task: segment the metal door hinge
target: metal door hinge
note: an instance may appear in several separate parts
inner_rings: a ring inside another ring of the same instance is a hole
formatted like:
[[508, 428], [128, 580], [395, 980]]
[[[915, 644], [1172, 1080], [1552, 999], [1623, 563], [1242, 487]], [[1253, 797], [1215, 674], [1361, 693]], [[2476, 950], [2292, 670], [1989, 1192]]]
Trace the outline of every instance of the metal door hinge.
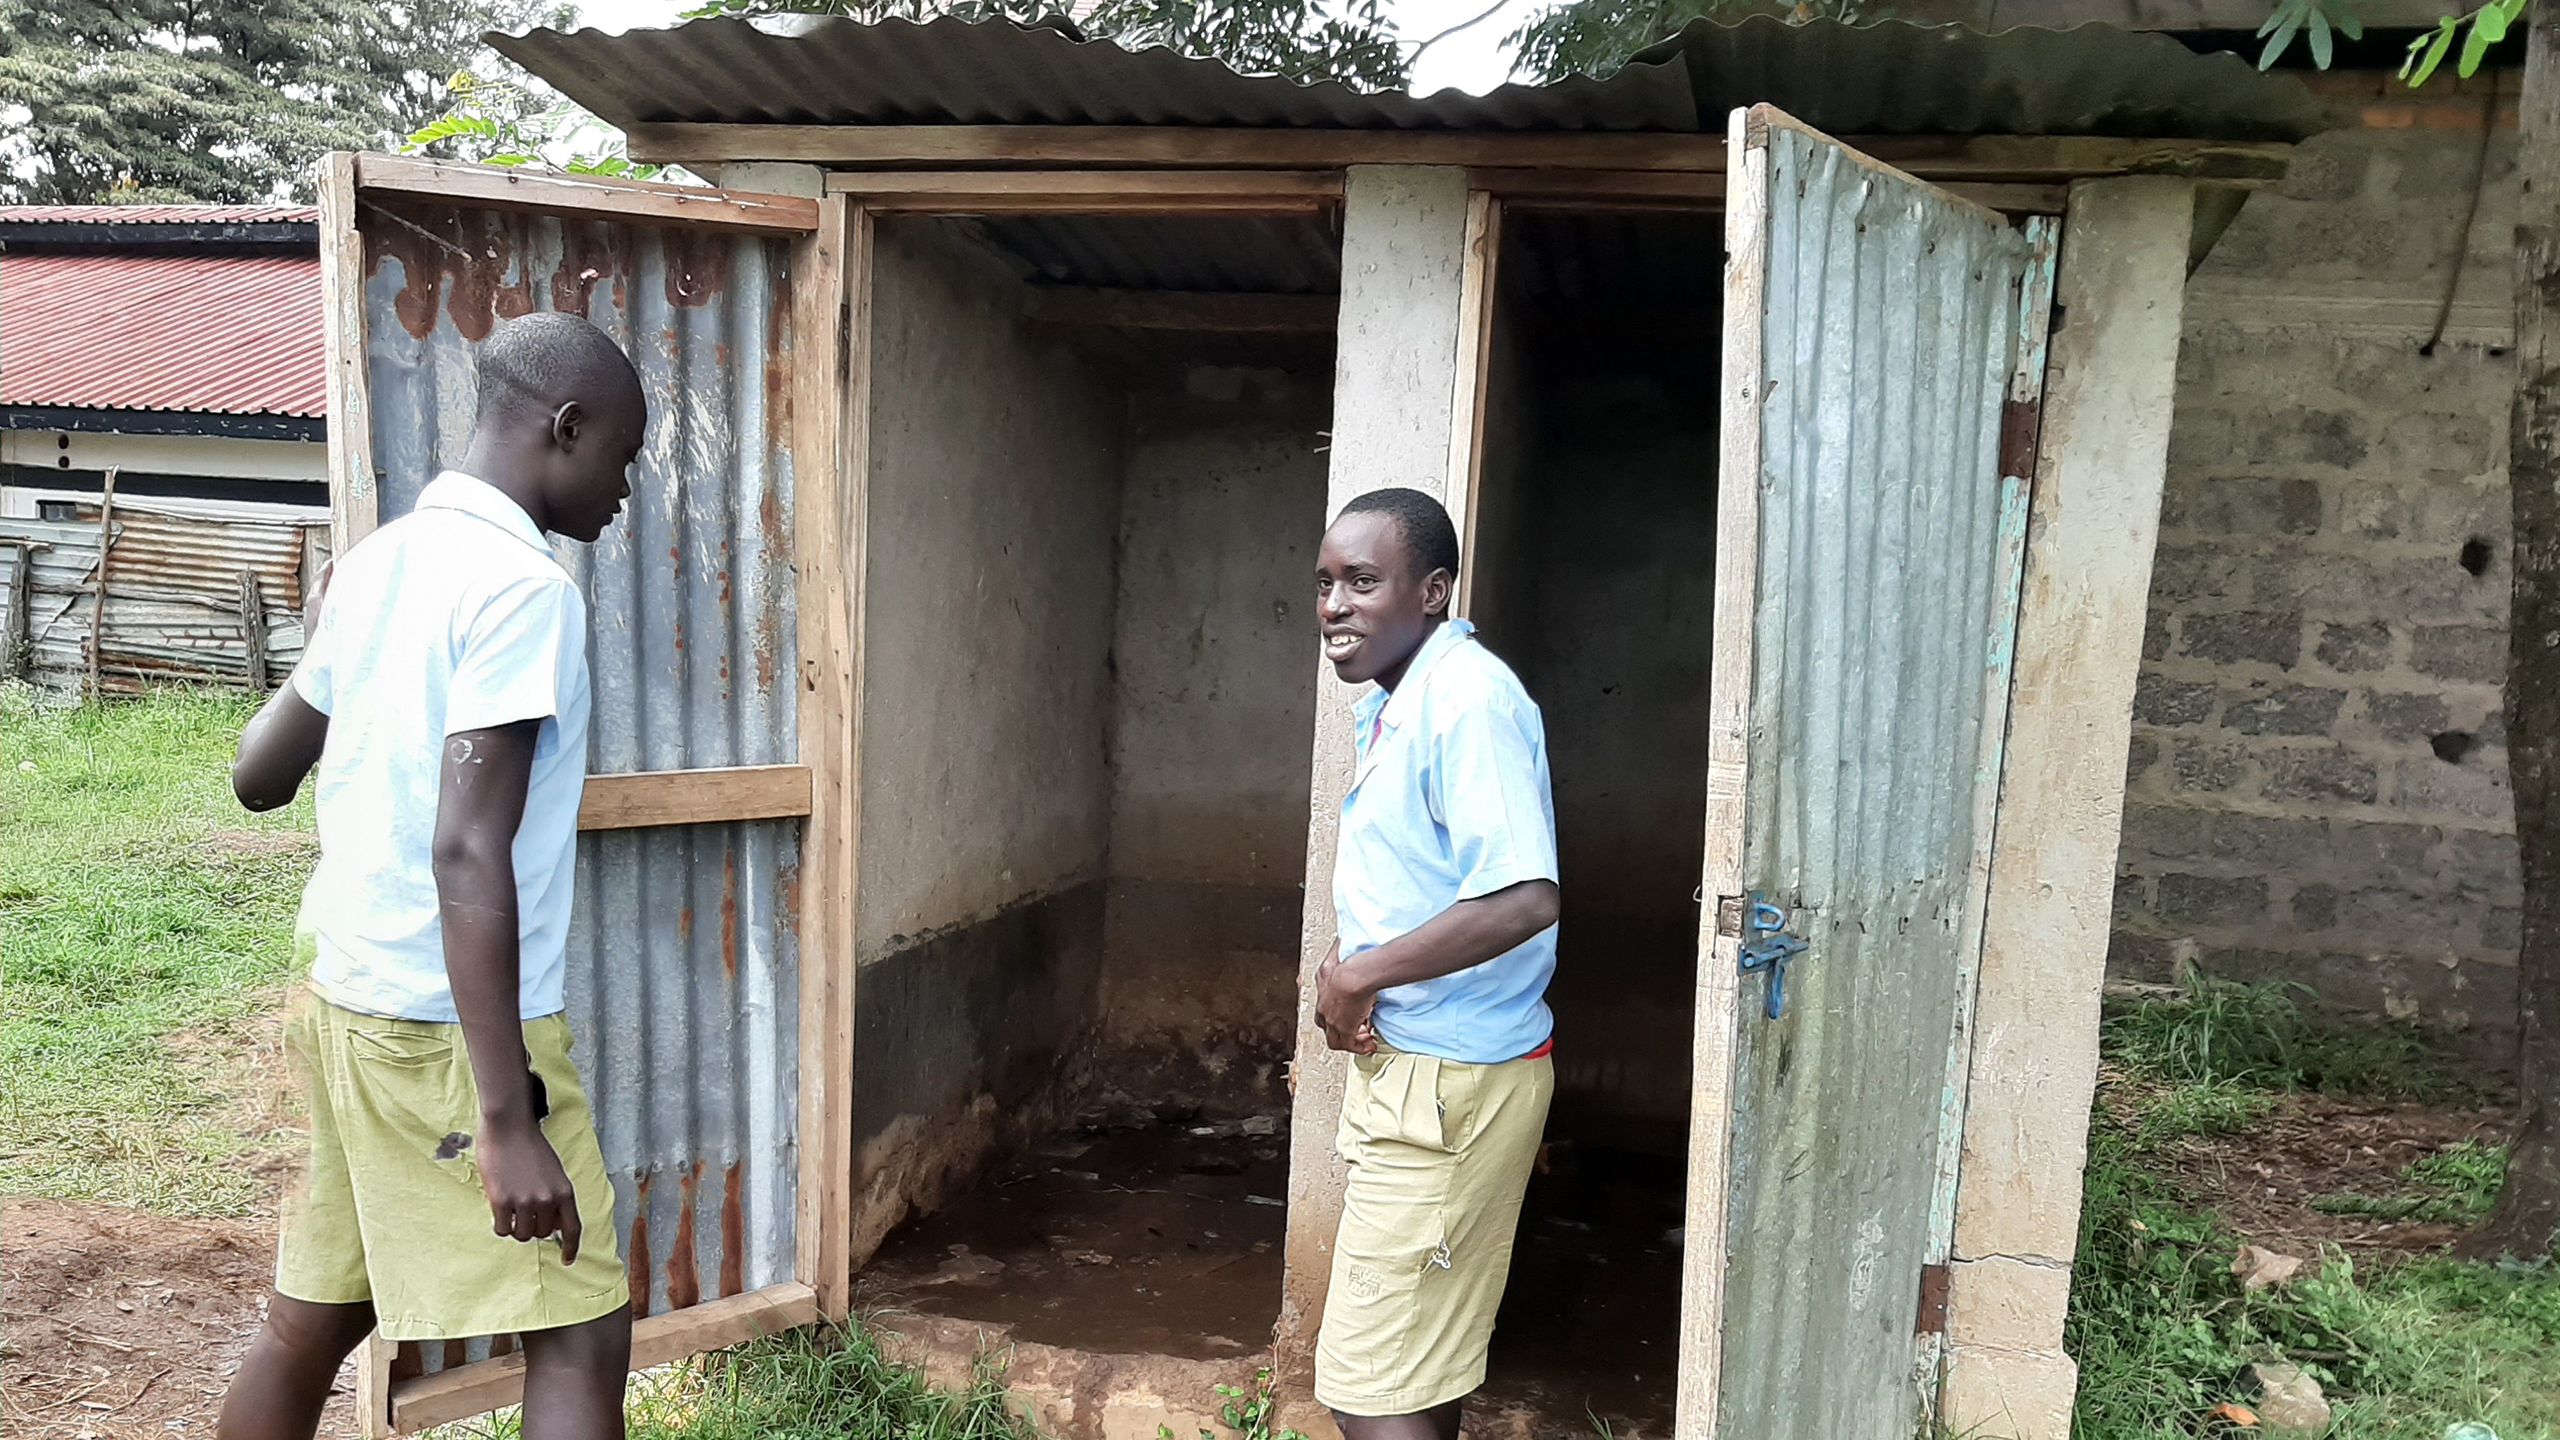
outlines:
[[1950, 1275], [1949, 1267], [1944, 1262], [1923, 1265], [1919, 1279], [1919, 1291], [1915, 1335], [1924, 1336], [1944, 1335], [1947, 1316]]
[[1788, 911], [1755, 891], [1747, 900], [1741, 920], [1742, 942], [1738, 951], [1739, 969], [1744, 974], [1765, 970], [1769, 975], [1764, 1011], [1767, 1019], [1778, 1020], [1784, 1013], [1786, 968], [1791, 959], [1807, 950], [1807, 942], [1785, 932], [1789, 919]]

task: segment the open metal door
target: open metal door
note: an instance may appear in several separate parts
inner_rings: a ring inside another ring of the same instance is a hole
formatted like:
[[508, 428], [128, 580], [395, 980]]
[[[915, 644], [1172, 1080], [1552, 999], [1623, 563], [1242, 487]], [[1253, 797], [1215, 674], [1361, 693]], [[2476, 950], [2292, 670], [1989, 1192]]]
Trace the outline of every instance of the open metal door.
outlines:
[[[842, 1228], [850, 1003], [849, 705], [845, 557], [858, 540], [837, 488], [846, 256], [857, 238], [841, 202], [554, 177], [369, 154], [330, 158], [323, 186], [333, 517], [340, 551], [409, 508], [438, 467], [458, 460], [472, 424], [474, 349], [499, 319], [535, 310], [576, 311], [613, 333], [640, 370], [652, 416], [625, 517], [595, 546], [560, 546], [589, 601], [595, 704], [569, 957], [569, 1013], [601, 1134], [637, 1316], [637, 1367], [844, 1312]], [[366, 1434], [418, 1430], [516, 1401], [523, 1361], [512, 1336], [426, 1346], [367, 1343], [358, 1396]]]
[[1729, 143], [1728, 256], [1709, 767], [1679, 1422], [1682, 1437], [1902, 1440], [1914, 1433], [1937, 1348], [1922, 1295], [1947, 1250], [1965, 1062], [2007, 705], [2054, 249], [2049, 221], [2020, 224], [1890, 169], [1764, 106], [1734, 114]]

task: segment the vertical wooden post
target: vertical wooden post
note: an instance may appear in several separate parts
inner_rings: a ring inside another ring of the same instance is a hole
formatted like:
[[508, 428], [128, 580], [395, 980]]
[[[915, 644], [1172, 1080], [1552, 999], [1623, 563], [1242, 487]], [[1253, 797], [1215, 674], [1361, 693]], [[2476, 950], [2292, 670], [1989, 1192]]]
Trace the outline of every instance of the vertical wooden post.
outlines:
[[103, 699], [101, 661], [108, 594], [111, 553], [114, 538], [113, 519], [119, 467], [110, 466], [105, 471], [99, 525], [99, 558], [95, 574], [92, 622], [87, 640], [87, 696], [93, 704]]
[[320, 164], [318, 193], [320, 214], [319, 235], [323, 308], [328, 461], [332, 518], [332, 553], [340, 556], [374, 529], [379, 519], [378, 480], [373, 466], [364, 317], [364, 248], [356, 211], [358, 156], [343, 153], [328, 155]]
[[32, 672], [32, 628], [29, 608], [32, 598], [32, 569], [34, 552], [38, 547], [29, 543], [16, 543], [9, 547], [12, 553], [12, 570], [9, 583], [5, 667], [6, 678], [25, 681]]
[[239, 611], [244, 637], [244, 671], [251, 693], [262, 696], [268, 693], [269, 684], [267, 631], [262, 596], [254, 573], [244, 569], [239, 576]]

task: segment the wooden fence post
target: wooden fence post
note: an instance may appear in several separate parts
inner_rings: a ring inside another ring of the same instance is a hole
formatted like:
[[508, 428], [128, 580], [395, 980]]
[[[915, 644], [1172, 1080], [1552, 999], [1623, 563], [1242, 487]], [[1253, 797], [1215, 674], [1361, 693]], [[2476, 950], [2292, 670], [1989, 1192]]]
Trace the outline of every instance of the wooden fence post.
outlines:
[[263, 696], [269, 692], [269, 661], [265, 613], [261, 593], [254, 572], [244, 569], [239, 574], [239, 604], [244, 636], [246, 678], [252, 694]]
[[87, 638], [87, 695], [92, 704], [103, 700], [101, 677], [101, 656], [108, 589], [109, 564], [113, 540], [113, 514], [119, 467], [111, 466], [105, 469], [99, 527], [99, 558], [95, 576], [95, 601], [90, 634]]

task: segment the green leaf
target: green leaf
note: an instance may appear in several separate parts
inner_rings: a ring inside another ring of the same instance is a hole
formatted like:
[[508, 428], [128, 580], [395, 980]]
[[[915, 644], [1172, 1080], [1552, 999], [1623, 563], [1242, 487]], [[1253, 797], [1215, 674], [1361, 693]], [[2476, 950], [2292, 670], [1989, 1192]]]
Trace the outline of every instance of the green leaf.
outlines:
[[2274, 31], [2258, 61], [2258, 68], [2262, 71], [2269, 70], [2288, 48], [2303, 22], [2302, 10], [2289, 6], [2285, 16]]
[[2425, 45], [2424, 53], [2415, 57], [2415, 68], [2408, 81], [2412, 88], [2423, 86], [2441, 65], [2449, 52], [2459, 28], [2459, 20], [2449, 17], [2442, 21], [2432, 41], [2422, 41]]
[[2353, 6], [2358, 0], [2341, 0], [2333, 19], [2337, 29], [2351, 40], [2361, 40], [2364, 36], [2364, 22]]
[[2316, 8], [2311, 10], [2309, 44], [2315, 67], [2324, 71], [2330, 68], [2333, 56], [2333, 38], [2331, 22], [2324, 10]]
[[498, 124], [488, 117], [454, 112], [415, 130], [407, 137], [406, 146], [413, 151], [447, 140], [463, 136], [494, 139], [498, 136]]
[[2479, 11], [2474, 21], [2473, 30], [2474, 39], [2484, 47], [2503, 41], [2508, 31], [2509, 16], [2501, 4], [2490, 4]]
[[2488, 16], [2497, 12], [2485, 10], [2475, 16], [2457, 63], [2457, 74], [2466, 79], [2475, 76], [2484, 61], [2491, 43], [2485, 22]]
[[530, 166], [537, 166], [541, 163], [538, 156], [519, 152], [509, 151], [490, 155], [481, 162], [496, 167], [515, 168]]

